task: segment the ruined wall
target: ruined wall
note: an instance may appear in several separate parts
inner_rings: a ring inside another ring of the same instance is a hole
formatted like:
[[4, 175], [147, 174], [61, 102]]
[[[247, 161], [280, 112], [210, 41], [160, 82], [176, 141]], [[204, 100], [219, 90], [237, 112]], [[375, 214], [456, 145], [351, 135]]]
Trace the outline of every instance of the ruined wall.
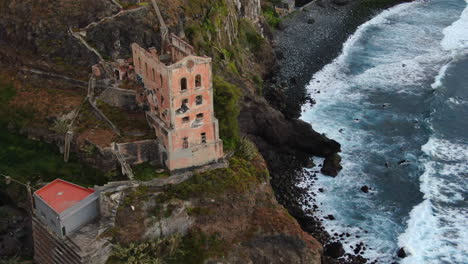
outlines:
[[103, 101], [110, 105], [122, 108], [128, 110], [133, 110], [137, 109], [136, 92], [137, 91], [117, 88], [113, 88], [109, 87], [109, 88], [105, 90], [100, 94], [98, 98]]
[[123, 156], [129, 164], [133, 165], [142, 163], [147, 162], [155, 163], [159, 165], [160, 164], [161, 156], [160, 157], [158, 142], [155, 140], [143, 140], [145, 141], [140, 141], [128, 143], [117, 144], [118, 149]]

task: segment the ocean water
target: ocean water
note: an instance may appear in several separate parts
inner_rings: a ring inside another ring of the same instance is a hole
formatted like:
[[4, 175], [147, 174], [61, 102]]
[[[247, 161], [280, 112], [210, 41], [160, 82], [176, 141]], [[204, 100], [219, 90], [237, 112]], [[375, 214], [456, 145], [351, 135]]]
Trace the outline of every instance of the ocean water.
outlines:
[[[346, 232], [354, 235], [343, 239], [345, 250], [351, 253], [355, 244], [362, 241], [367, 245], [363, 256], [387, 264], [394, 262], [405, 264], [468, 264], [468, 19], [468, 0], [429, 0], [402, 4], [383, 12], [359, 28], [344, 45], [341, 55], [315, 75], [306, 89], [318, 103], [312, 107], [304, 105], [302, 119], [311, 123], [314, 129], [342, 143], [343, 169], [336, 178], [321, 175], [315, 184], [306, 179], [299, 185], [317, 194], [316, 198], [321, 216], [333, 214], [336, 220], [324, 220], [325, 227], [331, 234]], [[395, 254], [400, 247], [404, 247], [409, 256], [399, 260]], [[360, 191], [362, 185], [368, 185], [371, 189], [367, 194]], [[323, 193], [317, 192], [318, 187], [325, 189]], [[312, 204], [305, 204], [304, 208], [310, 208]]]

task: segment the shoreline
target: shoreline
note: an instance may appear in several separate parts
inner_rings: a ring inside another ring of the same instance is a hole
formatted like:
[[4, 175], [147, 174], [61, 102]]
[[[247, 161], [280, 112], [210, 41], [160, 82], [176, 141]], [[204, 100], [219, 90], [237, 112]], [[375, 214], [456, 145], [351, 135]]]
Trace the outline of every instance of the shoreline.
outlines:
[[[289, 118], [298, 118], [301, 113], [301, 106], [306, 103], [314, 103], [313, 99], [307, 94], [306, 87], [311, 80], [313, 75], [335, 59], [341, 52], [344, 43], [356, 30], [362, 24], [366, 22], [383, 10], [404, 2], [409, 2], [409, 0], [391, 0], [375, 3], [371, 0], [352, 1], [348, 0], [317, 0], [302, 11], [296, 11], [285, 17], [280, 30], [276, 30], [273, 34], [273, 46], [277, 59], [277, 65], [266, 81], [268, 88], [265, 92], [265, 98], [276, 108], [281, 111]], [[344, 3], [339, 5], [335, 3]]]
[[[358, 27], [385, 9], [407, 1], [396, 0], [385, 3], [385, 6], [366, 11], [367, 15], [360, 17], [357, 9], [362, 6], [360, 2], [349, 2], [345, 6], [333, 4], [333, 0], [317, 1], [303, 11], [298, 11], [284, 19], [283, 30], [274, 32], [274, 49], [279, 61], [277, 67], [268, 81], [270, 89], [266, 91], [265, 96], [273, 106], [289, 117], [296, 118], [300, 115], [302, 105], [307, 103], [314, 104], [314, 100], [306, 94], [306, 86], [311, 80], [313, 75], [335, 59], [341, 53], [343, 45]], [[322, 165], [314, 166], [309, 170], [304, 170], [304, 164], [311, 163], [308, 156], [300, 152], [293, 154], [282, 153], [281, 164], [270, 160], [269, 164], [272, 177], [272, 185], [278, 200], [299, 223], [304, 230], [309, 233], [322, 243], [324, 247], [324, 263], [348, 263], [352, 264], [369, 263], [368, 260], [359, 255], [363, 248], [369, 246], [362, 243], [358, 244], [354, 254], [345, 253], [340, 242], [341, 237], [354, 234], [329, 234], [324, 228], [321, 222], [326, 219], [320, 219], [313, 213], [319, 208], [314, 198], [306, 198], [305, 194], [308, 190], [298, 187], [298, 183], [307, 178], [314, 182]], [[310, 202], [312, 210], [304, 210], [302, 206], [303, 202]]]

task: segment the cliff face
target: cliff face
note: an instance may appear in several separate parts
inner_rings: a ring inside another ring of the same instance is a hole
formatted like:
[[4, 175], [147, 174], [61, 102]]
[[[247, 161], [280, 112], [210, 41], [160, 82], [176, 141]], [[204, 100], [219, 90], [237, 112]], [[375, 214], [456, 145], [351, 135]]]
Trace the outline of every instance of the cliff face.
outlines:
[[[160, 260], [171, 259], [177, 263], [197, 263], [202, 260], [212, 263], [292, 263], [321, 264], [322, 247], [316, 240], [302, 230], [282, 206], [278, 205], [269, 184], [265, 165], [259, 155], [250, 162], [236, 157], [232, 159], [230, 168], [201, 174], [178, 185], [159, 188], [141, 187], [125, 190], [123, 202], [117, 213], [115, 228], [109, 239], [123, 250], [115, 250], [111, 259], [111, 263], [126, 263], [131, 256], [121, 253], [136, 245], [146, 247], [143, 241], [159, 241], [158, 243], [174, 243], [181, 251], [163, 251], [154, 256]], [[133, 256], [142, 260], [147, 256]]]
[[[231, 94], [223, 94], [225, 87], [236, 87], [241, 95], [239, 101], [234, 101], [232, 108], [240, 107], [240, 115], [236, 119], [238, 111], [232, 111], [233, 115], [222, 116], [221, 112], [216, 113], [222, 124], [225, 118], [234, 118], [227, 125], [232, 131], [231, 139], [236, 140], [238, 131], [255, 142], [266, 159], [271, 172], [273, 185], [277, 184], [282, 173], [275, 164], [285, 152], [290, 157], [299, 152], [327, 157], [339, 151], [339, 144], [315, 132], [309, 125], [297, 120], [289, 120], [280, 112], [272, 108], [262, 96], [262, 77], [267, 75], [276, 61], [270, 42], [261, 37], [261, 33], [268, 30], [264, 25], [260, 0], [170, 0], [158, 0], [163, 15], [172, 32], [183, 36], [194, 45], [198, 54], [212, 56], [214, 74], [222, 85], [214, 84], [221, 98], [230, 99]], [[89, 72], [89, 67], [97, 62], [99, 55], [106, 59], [130, 57], [129, 43], [136, 42], [146, 48], [153, 46], [159, 47], [159, 24], [150, 5], [135, 6], [123, 11], [112, 1], [98, 0], [17, 1], [13, 0], [0, 0], [0, 63], [14, 72], [21, 67], [33, 68], [70, 77], [85, 79]], [[276, 202], [269, 182], [263, 180], [245, 188], [243, 192], [224, 191], [213, 196], [174, 197], [184, 206], [187, 216], [191, 210], [191, 230], [197, 230], [192, 237], [199, 233], [220, 236], [225, 246], [206, 258], [221, 259], [221, 255], [231, 263], [320, 263], [321, 247], [317, 241], [302, 231], [296, 221]], [[48, 77], [34, 77], [22, 74], [14, 77], [26, 88], [26, 97], [44, 94], [39, 99], [56, 97], [66, 93], [79, 101], [84, 91], [74, 85], [62, 86], [54, 90], [42, 83], [55, 83]], [[31, 115], [36, 121], [27, 123], [47, 126], [51, 133], [55, 133], [47, 119], [51, 109], [56, 110], [53, 114], [59, 116], [70, 112], [67, 99], [59, 102], [47, 100], [40, 105], [30, 104], [31, 112], [39, 112], [36, 108], [48, 106], [43, 115]], [[117, 242], [126, 243], [147, 239], [147, 231], [124, 233], [135, 228], [125, 221], [120, 221], [116, 233]], [[245, 170], [240, 170], [230, 175], [234, 177], [245, 177]], [[135, 235], [131, 241], [121, 239], [129, 234]], [[121, 212], [124, 219], [129, 214], [128, 207]], [[207, 188], [199, 188], [200, 193], [207, 193]], [[163, 200], [166, 208], [171, 203]], [[260, 166], [265, 170], [265, 163]]]
[[0, 5], [0, 43], [2, 47], [0, 54], [0, 60], [9, 64], [33, 65], [47, 70], [58, 71], [64, 67], [53, 67], [57, 65], [88, 66], [97, 62], [97, 58], [70, 35], [69, 29], [81, 27], [118, 11], [117, 6], [110, 1], [102, 0], [84, 0], [80, 1], [66, 0], [57, 1], [35, 0], [18, 1], [14, 0], [1, 0]]

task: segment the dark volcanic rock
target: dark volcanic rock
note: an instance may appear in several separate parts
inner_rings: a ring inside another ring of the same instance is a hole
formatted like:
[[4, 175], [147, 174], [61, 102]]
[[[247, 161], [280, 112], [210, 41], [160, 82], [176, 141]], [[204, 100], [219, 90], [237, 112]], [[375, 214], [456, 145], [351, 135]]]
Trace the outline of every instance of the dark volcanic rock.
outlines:
[[332, 2], [337, 5], [341, 6], [349, 4], [350, 1], [348, 0], [333, 0]]
[[404, 258], [408, 255], [407, 254], [404, 249], [403, 247], [399, 249], [397, 253], [397, 256], [400, 258]]
[[324, 255], [329, 256], [333, 258], [338, 258], [344, 255], [345, 253], [341, 242], [334, 242], [327, 244], [324, 249]]
[[[270, 149], [274, 148], [280, 152], [291, 153], [298, 151], [306, 154], [323, 157], [332, 157], [333, 163], [329, 165], [336, 166], [337, 159], [333, 158], [335, 153], [340, 152], [340, 144], [313, 130], [311, 125], [301, 120], [293, 119], [287, 119], [282, 113], [268, 105], [266, 101], [252, 98], [249, 102], [244, 102], [242, 108], [239, 118], [240, 126], [243, 133], [256, 136], [257, 140], [252, 138], [261, 151], [265, 147]], [[259, 142], [257, 138], [261, 138], [264, 142]], [[266, 146], [265, 143], [271, 146]]]
[[143, 8], [101, 23], [88, 29], [86, 37], [87, 41], [97, 48], [103, 55], [116, 59], [124, 57], [129, 57], [131, 54], [131, 44], [135, 42], [136, 43], [143, 47], [160, 47], [160, 34], [154, 30], [158, 24], [157, 18], [155, 17], [150, 8]]
[[362, 186], [361, 189], [362, 192], [367, 193], [369, 192], [369, 187], [365, 185], [366, 186]]
[[335, 154], [329, 156], [325, 158], [323, 166], [321, 170], [321, 172], [325, 175], [334, 177], [338, 175], [338, 173], [342, 168], [341, 164], [340, 166], [341, 158], [338, 154], [335, 153]]

